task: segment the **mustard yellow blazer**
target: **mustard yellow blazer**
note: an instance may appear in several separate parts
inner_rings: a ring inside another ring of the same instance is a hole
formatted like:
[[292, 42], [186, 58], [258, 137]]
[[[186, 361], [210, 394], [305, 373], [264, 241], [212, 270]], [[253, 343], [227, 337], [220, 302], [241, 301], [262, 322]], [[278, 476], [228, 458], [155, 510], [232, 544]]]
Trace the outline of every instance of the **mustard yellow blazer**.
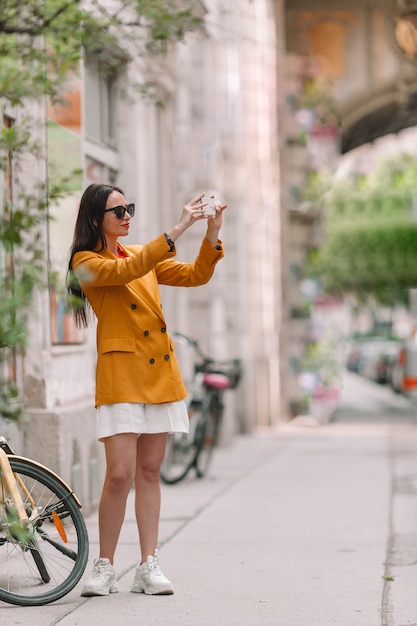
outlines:
[[127, 258], [118, 258], [106, 248], [103, 252], [83, 251], [74, 254], [72, 266], [81, 286], [97, 317], [96, 405], [124, 402], [135, 402], [155, 404], [181, 400], [187, 395], [174, 350], [174, 344], [167, 331], [160, 298], [159, 284], [190, 287], [202, 285], [208, 282], [213, 274], [216, 263], [225, 255], [220, 241], [215, 249], [204, 239], [194, 262], [189, 264], [179, 262], [172, 258], [176, 253], [175, 249], [171, 252], [163, 234], [145, 245], [120, 246]]

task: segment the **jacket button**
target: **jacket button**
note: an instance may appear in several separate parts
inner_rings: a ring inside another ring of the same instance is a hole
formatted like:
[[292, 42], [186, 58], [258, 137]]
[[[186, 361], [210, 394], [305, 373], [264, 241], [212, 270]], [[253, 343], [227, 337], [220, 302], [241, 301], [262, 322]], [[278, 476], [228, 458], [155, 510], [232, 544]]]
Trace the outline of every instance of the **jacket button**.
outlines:
[[144, 331], [144, 336], [148, 336], [149, 335], [149, 331], [147, 330]]
[[131, 307], [132, 310], [134, 310], [138, 307], [137, 306], [136, 304], [132, 304]]
[[154, 364], [155, 363], [155, 359], [153, 358], [152, 357], [149, 361], [150, 364]]
[[166, 332], [166, 328], [164, 326], [162, 329], [161, 327], [161, 332], [164, 333]]
[[168, 358], [170, 358], [168, 354], [167, 354], [165, 355], [164, 356], [164, 360], [166, 360], [166, 361], [170, 359]]

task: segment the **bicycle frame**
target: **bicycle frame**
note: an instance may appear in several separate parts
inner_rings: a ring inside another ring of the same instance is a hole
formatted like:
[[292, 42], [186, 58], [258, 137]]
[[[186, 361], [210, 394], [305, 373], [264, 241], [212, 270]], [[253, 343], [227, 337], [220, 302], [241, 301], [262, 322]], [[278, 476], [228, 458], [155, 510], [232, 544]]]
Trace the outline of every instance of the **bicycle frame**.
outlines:
[[[22, 521], [27, 521], [28, 518], [24, 509], [23, 502], [19, 492], [16, 486], [16, 481], [32, 505], [34, 506], [34, 502], [24, 485], [20, 480], [12, 471], [8, 458], [8, 456], [13, 456], [13, 458], [26, 460], [26, 457], [15, 455], [4, 437], [0, 436], [0, 472], [2, 472], [9, 492], [18, 511], [20, 511], [19, 518]], [[81, 510], [82, 504], [75, 493], [72, 489], [60, 476], [50, 469], [38, 462], [30, 459], [31, 463], [36, 466], [47, 471], [54, 476], [57, 481], [68, 491], [68, 495], [72, 496]], [[0, 493], [0, 510], [3, 504], [3, 494]]]
[[[11, 468], [7, 455], [0, 446], [0, 473], [2, 476], [6, 491], [6, 493], [0, 492], [0, 511], [5, 510], [5, 496], [10, 498], [14, 506], [20, 523], [23, 529], [28, 525], [29, 521], [23, 502], [16, 484], [16, 478]], [[29, 499], [30, 499], [30, 494], [28, 494], [23, 485], [20, 485]], [[34, 504], [32, 499], [31, 503]]]

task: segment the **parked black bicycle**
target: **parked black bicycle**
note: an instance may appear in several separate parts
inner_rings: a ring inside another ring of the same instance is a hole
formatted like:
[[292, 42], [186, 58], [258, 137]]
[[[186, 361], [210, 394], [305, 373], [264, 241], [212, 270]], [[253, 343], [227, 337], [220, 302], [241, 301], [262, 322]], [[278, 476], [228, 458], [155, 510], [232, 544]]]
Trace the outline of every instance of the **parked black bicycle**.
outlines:
[[169, 435], [167, 444], [165, 457], [161, 467], [161, 480], [167, 484], [174, 484], [185, 478], [191, 469], [195, 469], [197, 477], [202, 477], [206, 475], [211, 461], [213, 450], [218, 442], [224, 411], [224, 392], [228, 389], [236, 389], [242, 374], [241, 359], [215, 360], [205, 355], [196, 341], [180, 333], [175, 333], [176, 341], [186, 344], [194, 349], [199, 359], [194, 368], [194, 376], [189, 396], [187, 402], [190, 427], [188, 433], [177, 433]]

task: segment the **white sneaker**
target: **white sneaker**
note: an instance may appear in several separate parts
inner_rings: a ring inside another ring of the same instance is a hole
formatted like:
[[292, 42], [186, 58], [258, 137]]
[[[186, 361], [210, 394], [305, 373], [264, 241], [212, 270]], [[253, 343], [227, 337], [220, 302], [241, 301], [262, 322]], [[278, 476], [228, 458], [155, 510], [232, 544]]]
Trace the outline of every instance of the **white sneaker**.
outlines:
[[173, 587], [170, 581], [163, 574], [159, 566], [159, 560], [157, 554], [157, 550], [155, 550], [154, 556], [148, 556], [146, 562], [139, 564], [136, 570], [134, 581], [131, 588], [131, 592], [140, 593], [144, 593], [150, 595], [170, 595], [174, 593]]
[[115, 571], [108, 558], [99, 558], [94, 561], [94, 565], [92, 573], [90, 577], [82, 589], [81, 596], [89, 597], [90, 596], [104, 596], [110, 593], [116, 593], [119, 591], [117, 583], [115, 579]]

